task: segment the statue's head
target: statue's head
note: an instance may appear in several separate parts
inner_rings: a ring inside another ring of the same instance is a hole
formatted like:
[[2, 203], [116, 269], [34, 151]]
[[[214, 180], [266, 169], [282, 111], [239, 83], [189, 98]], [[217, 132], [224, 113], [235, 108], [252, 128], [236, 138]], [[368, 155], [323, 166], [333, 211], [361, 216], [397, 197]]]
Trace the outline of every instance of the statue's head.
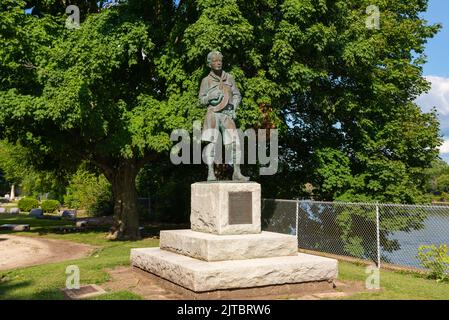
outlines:
[[213, 51], [209, 53], [207, 57], [207, 61], [210, 68], [215, 71], [221, 71], [222, 69], [222, 65], [223, 55], [218, 51]]

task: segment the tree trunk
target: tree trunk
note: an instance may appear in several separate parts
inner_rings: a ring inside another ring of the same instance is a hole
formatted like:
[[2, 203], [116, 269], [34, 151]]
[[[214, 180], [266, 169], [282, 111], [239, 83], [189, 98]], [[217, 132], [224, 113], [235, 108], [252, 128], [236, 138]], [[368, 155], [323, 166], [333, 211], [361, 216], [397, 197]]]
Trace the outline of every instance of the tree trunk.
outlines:
[[112, 189], [114, 201], [114, 225], [108, 237], [110, 240], [135, 240], [140, 239], [139, 222], [139, 217], [137, 207], [137, 192], [135, 184], [135, 179], [138, 172], [137, 166], [133, 160], [124, 161], [112, 172], [110, 179], [112, 185]]

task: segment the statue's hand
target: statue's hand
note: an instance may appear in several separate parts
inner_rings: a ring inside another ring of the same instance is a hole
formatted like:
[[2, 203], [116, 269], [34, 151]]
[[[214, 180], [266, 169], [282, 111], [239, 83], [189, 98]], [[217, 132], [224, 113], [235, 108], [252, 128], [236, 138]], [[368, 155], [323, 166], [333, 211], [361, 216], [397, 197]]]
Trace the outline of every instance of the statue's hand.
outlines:
[[209, 93], [208, 92], [208, 97], [209, 101], [215, 100], [219, 99], [221, 94], [220, 93], [219, 91], [213, 91]]
[[231, 118], [234, 120], [237, 118], [236, 113], [235, 107], [233, 106], [232, 105]]

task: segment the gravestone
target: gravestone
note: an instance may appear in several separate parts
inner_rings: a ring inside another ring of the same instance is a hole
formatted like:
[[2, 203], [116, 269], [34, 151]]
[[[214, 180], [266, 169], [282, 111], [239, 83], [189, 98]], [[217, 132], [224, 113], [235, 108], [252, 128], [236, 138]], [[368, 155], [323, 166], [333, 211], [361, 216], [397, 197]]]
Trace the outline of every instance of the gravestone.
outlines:
[[16, 224], [5, 224], [0, 226], [0, 230], [20, 231], [28, 231], [30, 230], [30, 226], [27, 224], [22, 225]]
[[0, 207], [0, 213], [6, 213], [6, 208], [2, 207]]
[[9, 211], [10, 214], [18, 214], [20, 213], [20, 209], [18, 208], [11, 208]]
[[88, 221], [77, 221], [76, 223], [76, 227], [81, 228], [86, 228], [88, 225]]
[[29, 214], [30, 217], [42, 217], [44, 214], [43, 210], [39, 208], [34, 208], [36, 209], [32, 209]]
[[64, 210], [61, 215], [62, 218], [69, 219], [76, 219], [76, 210]]

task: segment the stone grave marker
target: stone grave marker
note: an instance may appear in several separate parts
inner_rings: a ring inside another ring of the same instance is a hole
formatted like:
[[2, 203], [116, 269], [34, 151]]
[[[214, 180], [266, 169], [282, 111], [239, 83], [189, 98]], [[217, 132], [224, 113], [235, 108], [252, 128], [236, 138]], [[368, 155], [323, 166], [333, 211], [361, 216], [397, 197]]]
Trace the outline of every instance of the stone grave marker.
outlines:
[[30, 226], [27, 224], [22, 225], [16, 224], [5, 224], [0, 226], [0, 230], [4, 230], [19, 231], [28, 231], [30, 230]]
[[61, 215], [62, 218], [69, 219], [76, 219], [76, 210], [64, 210]]
[[34, 217], [42, 217], [44, 214], [43, 210], [39, 208], [35, 208], [30, 211], [29, 216]]
[[9, 211], [10, 214], [18, 214], [20, 213], [20, 209], [18, 208], [11, 208]]

